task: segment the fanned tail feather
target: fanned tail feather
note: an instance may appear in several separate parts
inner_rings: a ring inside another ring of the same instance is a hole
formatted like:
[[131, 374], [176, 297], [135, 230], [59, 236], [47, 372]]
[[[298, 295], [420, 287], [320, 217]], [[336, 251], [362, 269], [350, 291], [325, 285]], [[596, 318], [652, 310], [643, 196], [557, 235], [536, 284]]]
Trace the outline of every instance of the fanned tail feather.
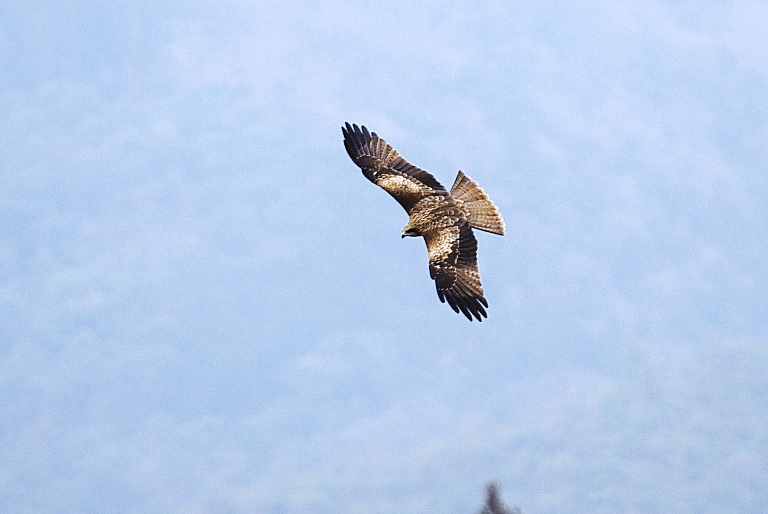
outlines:
[[451, 189], [451, 195], [454, 199], [462, 202], [469, 212], [469, 216], [468, 221], [472, 227], [481, 230], [500, 235], [504, 235], [505, 229], [505, 224], [497, 208], [482, 189], [462, 171], [459, 171], [454, 184]]

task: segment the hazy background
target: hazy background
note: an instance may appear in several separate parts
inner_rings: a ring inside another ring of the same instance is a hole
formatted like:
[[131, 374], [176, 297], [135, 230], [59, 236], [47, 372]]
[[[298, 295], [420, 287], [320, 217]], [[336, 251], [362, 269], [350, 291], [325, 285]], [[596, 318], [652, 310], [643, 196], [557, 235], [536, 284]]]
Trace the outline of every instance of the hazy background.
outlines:
[[[577, 512], [768, 512], [768, 107], [768, 3], [756, 1], [453, 2], [248, 1], [186, 2], [8, 2], [0, 5], [0, 510], [7, 512], [473, 513], [481, 506], [485, 481], [497, 478], [505, 501], [527, 514]], [[487, 322], [471, 323], [439, 302], [429, 276], [424, 244], [399, 237], [407, 215], [388, 195], [368, 182], [344, 152], [340, 127], [345, 120], [369, 126], [448, 187], [461, 167], [488, 192], [506, 218], [508, 235], [478, 234], [480, 264], [490, 308]]]

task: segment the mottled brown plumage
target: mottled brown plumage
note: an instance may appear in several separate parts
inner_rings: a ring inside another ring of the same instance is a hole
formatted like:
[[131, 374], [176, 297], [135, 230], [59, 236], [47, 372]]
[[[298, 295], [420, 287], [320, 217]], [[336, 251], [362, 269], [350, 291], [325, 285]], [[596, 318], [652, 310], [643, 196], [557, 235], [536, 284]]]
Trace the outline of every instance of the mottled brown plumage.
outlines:
[[477, 264], [477, 244], [472, 228], [503, 235], [506, 227], [496, 207], [477, 184], [460, 171], [450, 192], [445, 189], [431, 174], [407, 162], [387, 142], [362, 126], [346, 124], [342, 129], [346, 151], [368, 179], [383, 188], [403, 206], [411, 218], [403, 231], [403, 236], [423, 236], [428, 248], [430, 277], [434, 280], [440, 300], [449, 304], [455, 312], [462, 312], [469, 320], [486, 318], [488, 304], [484, 296]]

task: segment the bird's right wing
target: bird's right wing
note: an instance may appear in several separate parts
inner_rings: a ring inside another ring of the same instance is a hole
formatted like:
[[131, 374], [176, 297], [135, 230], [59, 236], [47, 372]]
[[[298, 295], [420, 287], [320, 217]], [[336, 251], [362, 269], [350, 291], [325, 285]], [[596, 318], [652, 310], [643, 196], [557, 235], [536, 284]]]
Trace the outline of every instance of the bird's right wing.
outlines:
[[383, 139], [377, 136], [375, 132], [370, 133], [365, 126], [359, 127], [355, 124], [346, 123], [342, 130], [344, 137], [344, 145], [350, 157], [362, 170], [363, 174], [370, 180], [384, 189], [392, 196], [409, 212], [418, 201], [427, 196], [444, 193], [448, 194], [444, 187], [429, 173], [409, 163], [390, 145]]

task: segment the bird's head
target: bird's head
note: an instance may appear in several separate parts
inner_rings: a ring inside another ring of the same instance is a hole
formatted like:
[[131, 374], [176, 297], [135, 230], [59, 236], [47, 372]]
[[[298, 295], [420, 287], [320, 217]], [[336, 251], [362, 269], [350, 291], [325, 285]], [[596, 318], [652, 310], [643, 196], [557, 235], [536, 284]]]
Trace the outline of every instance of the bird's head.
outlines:
[[407, 225], [403, 230], [401, 238], [410, 237], [417, 237], [421, 236], [421, 235], [418, 230], [414, 228]]

